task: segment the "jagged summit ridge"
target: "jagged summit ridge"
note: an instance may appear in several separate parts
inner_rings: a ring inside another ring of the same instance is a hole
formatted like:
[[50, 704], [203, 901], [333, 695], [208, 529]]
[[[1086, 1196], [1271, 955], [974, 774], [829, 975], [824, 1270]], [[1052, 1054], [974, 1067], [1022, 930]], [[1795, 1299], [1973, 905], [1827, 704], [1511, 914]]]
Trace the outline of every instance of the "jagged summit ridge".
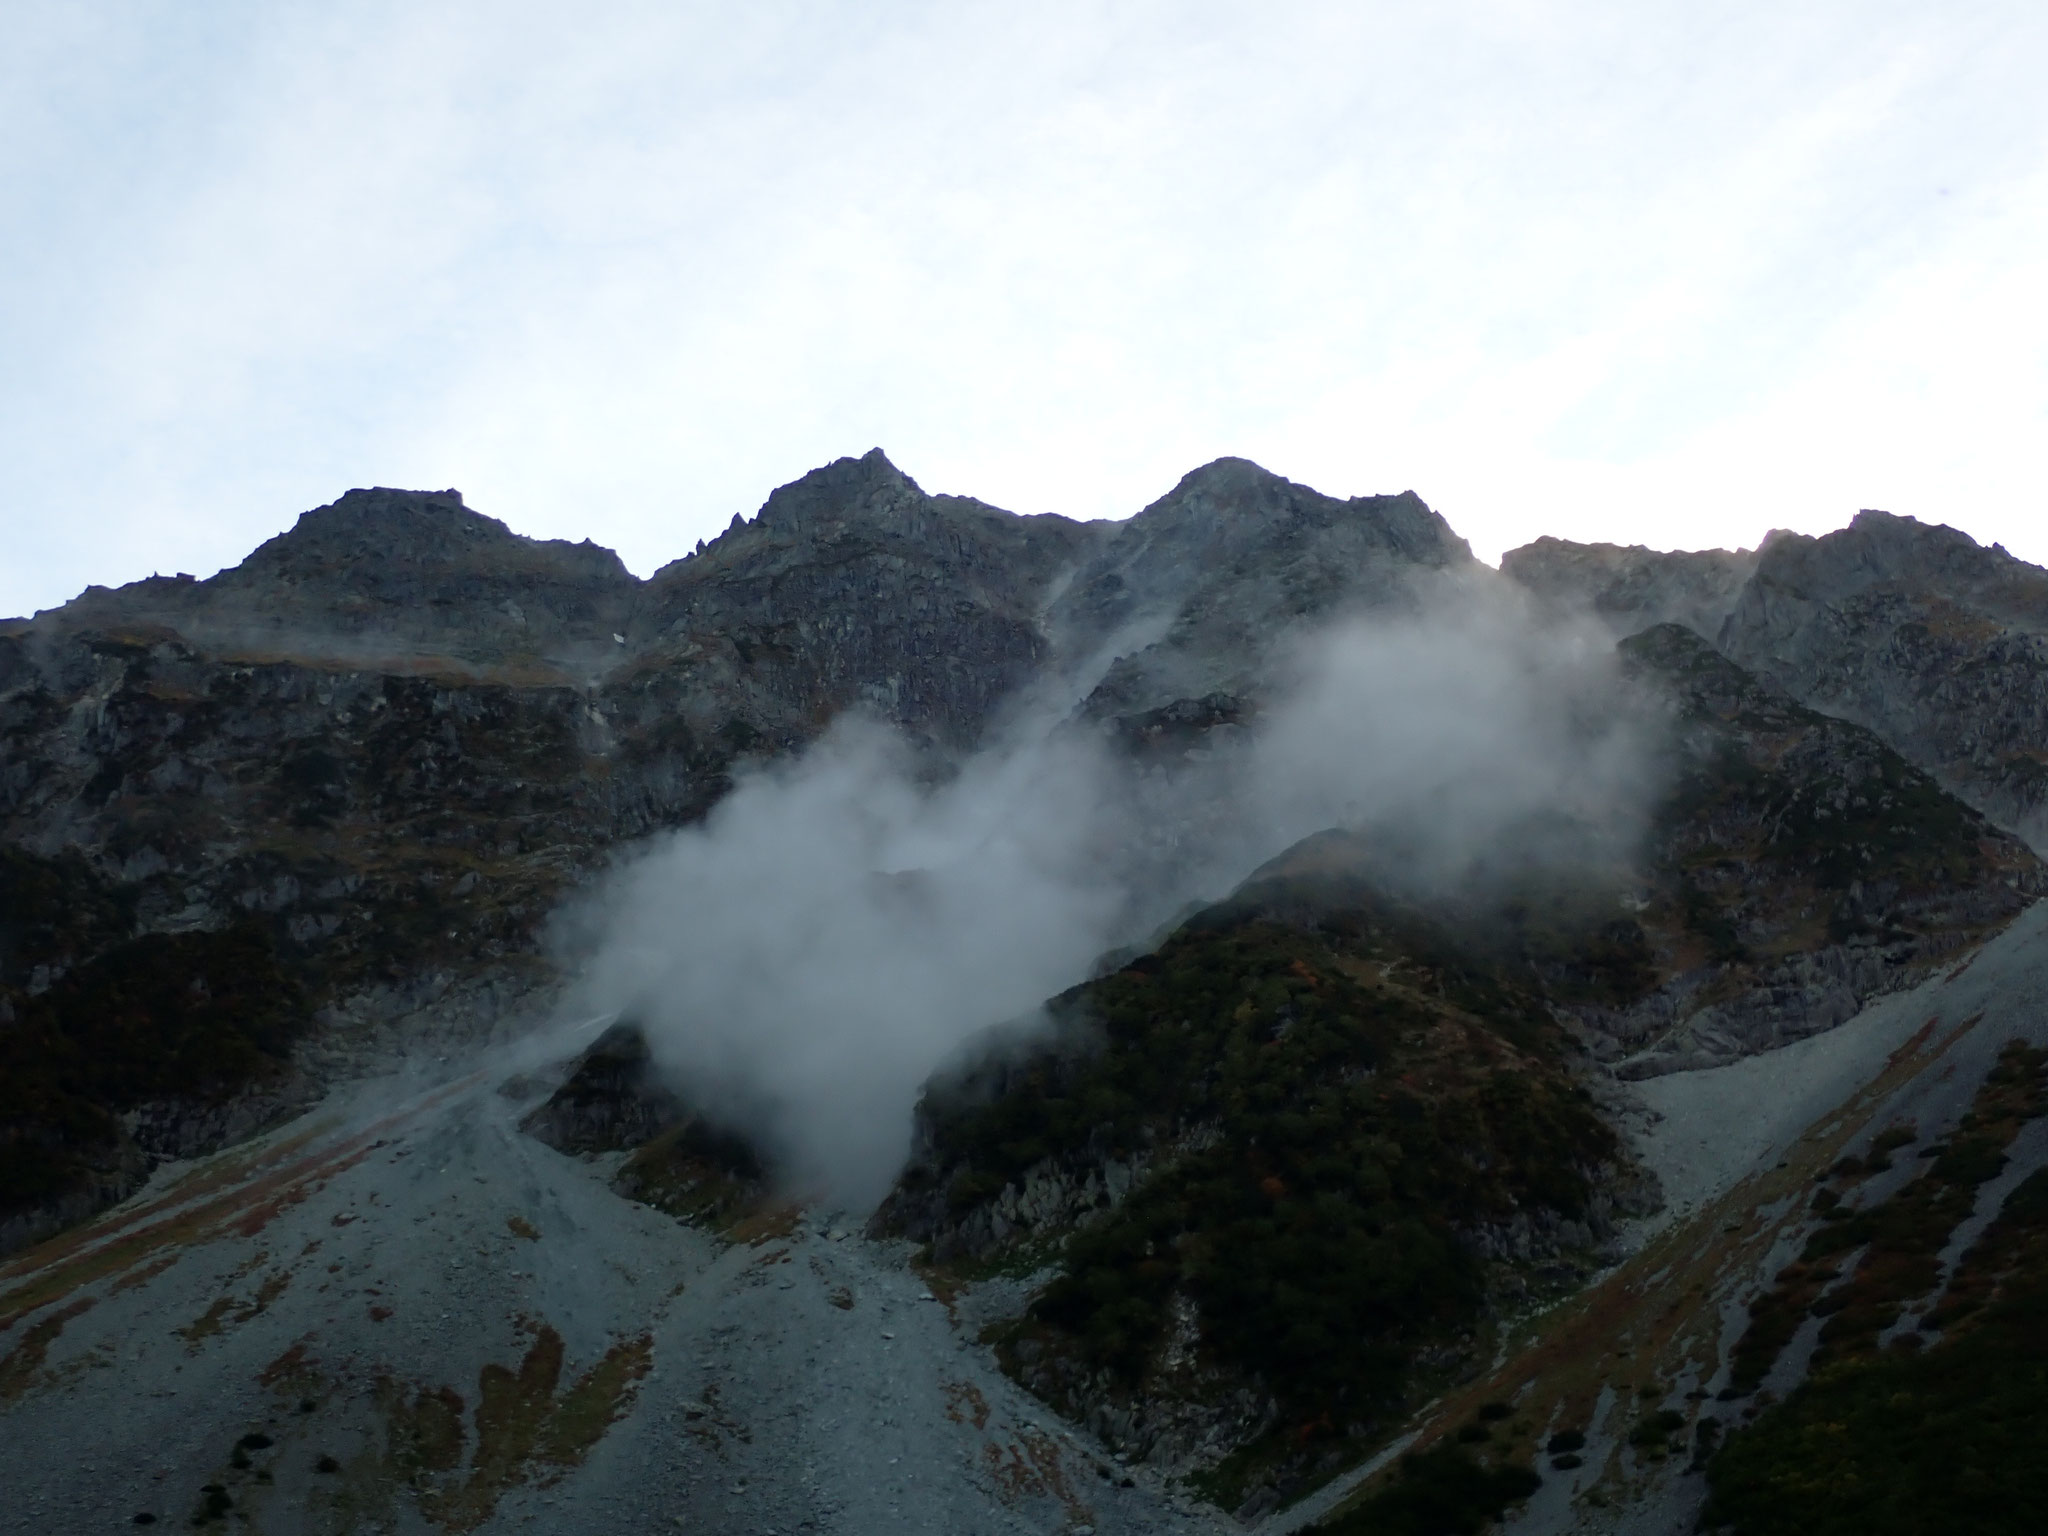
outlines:
[[1257, 685], [1278, 641], [1306, 620], [1409, 603], [1418, 574], [1474, 567], [1469, 546], [1414, 493], [1344, 499], [1326, 496], [1240, 458], [1222, 458], [1189, 473], [1168, 493], [1121, 526], [1116, 538], [1077, 571], [1048, 615], [1063, 651], [1076, 658], [1105, 649], [1117, 653], [1089, 705], [1099, 715], [1145, 714], [1187, 699], [1240, 693]]
[[1331, 611], [1398, 604], [1415, 572], [1471, 566], [1470, 548], [1412, 492], [1346, 500], [1325, 496], [1237, 457], [1202, 465], [1139, 514], [1121, 523], [1013, 513], [969, 497], [928, 494], [878, 448], [822, 466], [772, 492], [757, 513], [641, 582], [600, 545], [527, 538], [465, 505], [459, 492], [361, 488], [308, 513], [237, 566], [205, 582], [155, 580], [88, 594], [37, 619], [38, 627], [164, 631], [210, 655], [381, 665], [588, 687], [624, 668], [706, 731], [739, 714], [752, 735], [792, 742], [836, 711], [863, 705], [935, 741], [971, 741], [1000, 700], [1049, 669], [1091, 681], [1112, 668], [1092, 712], [1122, 715], [1254, 686], [1269, 649], [1291, 626]]

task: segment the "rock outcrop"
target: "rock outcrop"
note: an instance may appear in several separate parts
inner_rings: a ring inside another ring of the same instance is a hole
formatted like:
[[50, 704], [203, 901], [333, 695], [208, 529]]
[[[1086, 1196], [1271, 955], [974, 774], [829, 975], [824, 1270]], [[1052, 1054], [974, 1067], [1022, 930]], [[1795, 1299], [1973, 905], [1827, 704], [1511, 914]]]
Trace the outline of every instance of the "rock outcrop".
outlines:
[[2022, 841], [2002, 832], [1863, 727], [1809, 709], [1745, 671], [1685, 627], [1669, 623], [1630, 638], [1621, 649], [1632, 672], [1674, 708], [1669, 791], [1655, 819], [1630, 917], [1612, 932], [1618, 952], [1637, 947], [1656, 983], [1605, 1004], [1564, 1001], [1589, 1029], [1597, 1051], [1627, 1077], [1719, 1064], [1834, 1027], [1882, 993], [1909, 986], [1997, 931], [2048, 888], [2048, 872]]
[[1583, 544], [1546, 537], [1503, 555], [1500, 571], [1555, 610], [1588, 610], [1621, 639], [1662, 623], [1678, 623], [1713, 641], [1757, 566], [1759, 554], [1752, 551], [1655, 551], [1642, 546]]
[[1086, 709], [1094, 717], [1133, 720], [1180, 703], [1251, 694], [1268, 682], [1276, 648], [1308, 621], [1362, 611], [1399, 611], [1415, 604], [1418, 574], [1469, 571], [1474, 564], [1468, 545], [1413, 493], [1337, 500], [1273, 475], [1246, 460], [1225, 458], [1190, 473], [1170, 492], [1128, 521], [1064, 586], [1047, 617], [1061, 653], [1078, 665], [1092, 658], [1109, 665], [1087, 698]]
[[1725, 652], [1809, 706], [1865, 725], [1999, 823], [2048, 852], [2048, 572], [2013, 558], [2000, 547], [1982, 548], [1961, 531], [1867, 510], [1846, 529], [1818, 539], [1784, 534], [1771, 539], [1718, 639]]
[[1589, 610], [1623, 636], [1667, 622], [1683, 624], [1804, 705], [1862, 724], [1998, 824], [2048, 853], [2048, 573], [1948, 527], [1866, 509], [1846, 528], [1818, 538], [1777, 532], [1756, 552], [1659, 552], [1543, 539], [1505, 555], [1502, 572], [1553, 605]]

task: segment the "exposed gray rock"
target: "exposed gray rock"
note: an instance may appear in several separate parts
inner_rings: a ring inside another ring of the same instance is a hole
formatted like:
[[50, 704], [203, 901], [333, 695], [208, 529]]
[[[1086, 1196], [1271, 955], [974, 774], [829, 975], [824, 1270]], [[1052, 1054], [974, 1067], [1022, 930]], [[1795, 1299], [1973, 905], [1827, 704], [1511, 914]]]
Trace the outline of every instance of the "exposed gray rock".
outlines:
[[250, 661], [284, 658], [393, 671], [453, 671], [530, 681], [564, 681], [606, 661], [610, 637], [639, 585], [613, 552], [592, 544], [528, 539], [463, 505], [460, 493], [380, 489], [352, 490], [334, 503], [302, 514], [293, 528], [266, 542], [239, 565], [207, 580], [155, 577], [115, 590], [93, 587], [64, 607], [37, 615], [37, 629], [71, 632], [100, 629], [147, 639], [167, 631], [208, 655]]
[[585, 1051], [561, 1086], [521, 1121], [521, 1130], [558, 1150], [568, 1152], [614, 1151], [637, 1147], [688, 1118], [689, 1111], [653, 1070], [649, 1048], [641, 1029], [627, 1022], [612, 1025]]
[[1723, 650], [1812, 707], [1864, 724], [1969, 802], [2043, 851], [2048, 849], [2048, 573], [1993, 547], [1985, 550], [1959, 530], [1866, 510], [1848, 528], [1821, 538], [1774, 534], [1718, 639]]
[[1277, 647], [1309, 620], [1414, 604], [1417, 574], [1474, 567], [1469, 546], [1413, 493], [1338, 500], [1281, 478], [1245, 460], [1225, 457], [1188, 474], [1173, 490], [1128, 521], [1075, 575], [1052, 606], [1047, 621], [1061, 653], [1075, 663], [1106, 648], [1116, 657], [1085, 706], [1092, 716], [1128, 718], [1206, 696], [1237, 696], [1258, 690]]
[[1503, 555], [1500, 571], [1556, 611], [1589, 611], [1621, 638], [1665, 622], [1679, 623], [1713, 641], [1760, 558], [1754, 551], [1655, 551], [1642, 546], [1579, 543], [1545, 537]]
[[1502, 572], [1554, 606], [1591, 612], [1624, 636], [1666, 621], [1686, 625], [1802, 703], [1863, 725], [2000, 825], [2048, 852], [2048, 573], [1946, 526], [1866, 509], [1847, 528], [1818, 538], [1774, 531], [1757, 552], [1666, 552], [1542, 539], [1504, 556]]
[[1996, 931], [2048, 888], [2048, 874], [2020, 840], [2004, 835], [1862, 726], [1809, 709], [1735, 664], [1691, 631], [1672, 623], [1623, 642], [1626, 664], [1674, 704], [1670, 793], [1653, 826], [1644, 884], [1629, 927], [1639, 933], [1661, 981], [1620, 1008], [1578, 1005], [1596, 1052], [1629, 1079], [1722, 1063], [1831, 1029], [1886, 992], [1912, 985]]

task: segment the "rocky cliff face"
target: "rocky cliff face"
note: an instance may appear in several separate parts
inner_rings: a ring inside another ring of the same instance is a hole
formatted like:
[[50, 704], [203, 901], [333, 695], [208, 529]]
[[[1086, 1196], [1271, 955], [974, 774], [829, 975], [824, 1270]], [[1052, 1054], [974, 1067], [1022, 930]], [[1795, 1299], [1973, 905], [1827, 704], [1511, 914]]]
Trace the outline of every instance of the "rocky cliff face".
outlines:
[[1642, 708], [1665, 718], [1665, 785], [1646, 839], [1626, 868], [1554, 867], [1417, 899], [1394, 896], [1387, 851], [1354, 834], [1323, 833], [1274, 861], [1227, 902], [1192, 916], [1156, 949], [1049, 1005], [1061, 1030], [1021, 1053], [994, 1040], [985, 1059], [927, 1089], [917, 1157], [876, 1222], [963, 1273], [1047, 1263], [1055, 1276], [1001, 1342], [1006, 1369], [1126, 1454], [1195, 1475], [1245, 1517], [1278, 1503], [1478, 1359], [1498, 1313], [1577, 1280], [1610, 1257], [1618, 1217], [1652, 1209], [1656, 1195], [1611, 1134], [1614, 1083], [1728, 1064], [1835, 1028], [1882, 995], [1920, 984], [1999, 931], [2048, 887], [2040, 861], [1861, 726], [1815, 712], [1762, 682], [1684, 626], [1661, 624], [1621, 647]]
[[1559, 998], [1587, 1027], [1597, 1050], [1626, 1078], [1723, 1063], [1835, 1027], [1880, 994], [1909, 986], [2001, 928], [2048, 888], [2048, 873], [2022, 841], [2000, 830], [1862, 727], [1809, 709], [1733, 664], [1688, 628], [1661, 625], [1623, 642], [1625, 662], [1674, 709], [1669, 791], [1655, 819], [1628, 920], [1611, 930], [1612, 956], [1638, 952], [1654, 985], [1619, 988], [1607, 1000]]
[[1243, 459], [1223, 459], [1189, 474], [1168, 494], [1127, 522], [1064, 586], [1047, 617], [1061, 653], [1078, 664], [1094, 655], [1110, 664], [1086, 702], [1094, 717], [1134, 719], [1189, 701], [1254, 695], [1269, 681], [1275, 646], [1306, 621], [1350, 611], [1402, 609], [1415, 603], [1418, 573], [1469, 570], [1474, 564], [1468, 546], [1412, 492], [1340, 501], [1276, 477]]
[[1866, 510], [1846, 529], [1818, 538], [1774, 532], [1757, 553], [1666, 553], [1542, 540], [1504, 556], [1502, 571], [1551, 603], [1588, 609], [1625, 636], [1667, 621], [1685, 625], [1803, 704], [1863, 724], [1994, 821], [2048, 851], [2048, 574], [1996, 548], [1984, 549], [1958, 530]]
[[1657, 552], [1642, 546], [1587, 545], [1546, 537], [1503, 555], [1501, 572], [1556, 610], [1589, 610], [1621, 638], [1661, 623], [1678, 623], [1712, 641], [1758, 564], [1756, 551]]
[[[645, 1041], [623, 1024], [556, 1069], [370, 1093], [344, 1128], [307, 1121], [8, 1264], [0, 1404], [42, 1393], [12, 1424], [56, 1445], [47, 1402], [91, 1403], [97, 1350], [133, 1355], [142, 1304], [198, 1313], [150, 1367], [166, 1398], [202, 1355], [220, 1392], [200, 1516], [340, 1475], [313, 1431], [355, 1447], [346, 1484], [460, 1530], [572, 1473], [645, 1383], [718, 1463], [718, 1494], [664, 1487], [660, 1514], [725, 1519], [734, 1466], [794, 1492], [814, 1460], [790, 1409], [850, 1339], [827, 1417], [869, 1494], [845, 1529], [900, 1523], [897, 1494], [869, 1476], [876, 1381], [926, 1392], [906, 1461], [958, 1429], [977, 1493], [933, 1524], [975, 1529], [1019, 1508], [1095, 1529], [1151, 1529], [1155, 1470], [1252, 1519], [1409, 1428], [1443, 1441], [1378, 1494], [1408, 1513], [1454, 1494], [1468, 1524], [1532, 1491], [1525, 1464], [1559, 1425], [1663, 1457], [1678, 1408], [1617, 1428], [1629, 1404], [1706, 1399], [1743, 1213], [1791, 1211], [1904, 1071], [1947, 1082], [1940, 1055], [2027, 988], [1956, 962], [2038, 952], [2037, 912], [1982, 949], [2048, 882], [2015, 829], [2037, 826], [2047, 576], [1947, 531], [1868, 513], [1843, 534], [1698, 557], [1539, 542], [1506, 568], [1554, 609], [1584, 605], [1624, 636], [1619, 698], [1665, 746], [1660, 801], [1642, 846], [1542, 864], [1504, 858], [1457, 890], [1399, 879], [1398, 833], [1323, 832], [1047, 1006], [1064, 1029], [1011, 1038], [928, 1087], [916, 1155], [876, 1225], [921, 1247], [859, 1244], [842, 1214], [801, 1218], [754, 1149], [654, 1071]], [[630, 841], [705, 816], [749, 764], [798, 749], [848, 709], [903, 731], [936, 776], [1027, 704], [1146, 755], [1145, 793], [1212, 730], [1255, 719], [1309, 623], [1501, 595], [1446, 524], [1412, 495], [1333, 500], [1235, 459], [1204, 466], [1126, 524], [1085, 524], [926, 493], [878, 453], [826, 465], [644, 583], [596, 547], [523, 540], [445, 492], [352, 491], [209, 582], [155, 579], [0, 627], [0, 1254], [130, 1194], [157, 1163], [242, 1139], [350, 1074], [467, 1045], [532, 1016], [557, 979], [543, 933], [568, 896]], [[1916, 982], [1863, 1068], [1836, 1086], [1862, 1106], [1809, 1133], [1809, 1106], [1757, 1144], [1771, 1189], [1698, 1214], [1681, 1267], [1654, 1253], [1576, 1298], [1571, 1355], [1517, 1350], [1519, 1324], [1614, 1262], [1659, 1189], [1747, 1134], [1748, 1100], [1646, 1168], [1626, 1115], [1850, 1039], [1806, 1040]], [[1122, 1453], [1063, 1462], [1036, 1418], [1044, 1402]], [[678, 1364], [716, 1355], [761, 1441]], [[465, 1491], [467, 1405], [446, 1381], [480, 1383]], [[1087, 1465], [1106, 1491], [1085, 1503], [1060, 1468]], [[342, 1284], [364, 1286], [355, 1321], [335, 1310]], [[1169, 832], [1199, 843], [1199, 806]], [[240, 1355], [207, 1343], [247, 1326]]]
[[1719, 637], [1727, 653], [1811, 706], [1867, 725], [1995, 820], [2048, 850], [2048, 574], [1995, 548], [1983, 549], [1960, 532], [1878, 512], [1862, 512], [1849, 528], [1819, 539], [1785, 535], [1770, 541]]
[[640, 585], [612, 552], [592, 544], [529, 540], [464, 506], [459, 491], [415, 492], [381, 488], [350, 491], [335, 503], [303, 514], [292, 529], [263, 544], [239, 565], [208, 580], [157, 577], [114, 591], [93, 587], [69, 605], [37, 617], [37, 634], [115, 633], [143, 640], [173, 636], [205, 655], [257, 663], [282, 659], [379, 671], [438, 672], [525, 683], [580, 680], [613, 661], [613, 640]]
[[[248, 933], [307, 999], [291, 1040], [270, 1043], [309, 1084], [357, 1067], [420, 1030], [419, 1011], [485, 1033], [549, 974], [535, 950], [546, 915], [618, 843], [702, 816], [745, 762], [794, 750], [845, 710], [869, 710], [939, 756], [974, 744], [1028, 686], [1064, 704], [1122, 665], [1095, 705], [1104, 714], [1177, 705], [1187, 690], [1242, 685], [1293, 621], [1344, 605], [1398, 602], [1405, 573], [1469, 560], [1461, 543], [1413, 496], [1337, 502], [1230, 459], [1198, 472], [1129, 524], [1018, 516], [967, 498], [928, 495], [878, 452], [828, 465], [773, 493], [758, 514], [642, 583], [595, 545], [522, 539], [449, 492], [350, 491], [209, 581], [158, 577], [0, 626], [0, 847], [19, 850], [23, 880], [85, 890], [114, 915], [98, 925], [0, 941], [0, 1023], [79, 970], [154, 935]], [[112, 1120], [88, 1127], [17, 1126], [45, 1165], [38, 1200], [73, 1215], [132, 1186], [152, 1156]], [[228, 1106], [269, 1076], [250, 1060], [152, 1111], [179, 1146], [245, 1124]]]
[[1065, 1039], [993, 1056], [927, 1092], [917, 1159], [875, 1224], [924, 1242], [935, 1261], [964, 1270], [1049, 1264], [1054, 1276], [999, 1344], [1008, 1371], [1131, 1458], [1207, 1480], [1214, 1498], [1250, 1519], [1349, 1457], [1395, 1413], [1482, 1354], [1493, 1308], [1574, 1281], [1612, 1245], [1617, 1214], [1653, 1208], [1656, 1195], [1605, 1122], [1575, 1068], [1579, 1050], [1520, 958], [1476, 944], [1447, 915], [1385, 896], [1363, 841], [1328, 833], [1266, 867], [1231, 899], [1194, 916], [1152, 953], [1053, 1002]]

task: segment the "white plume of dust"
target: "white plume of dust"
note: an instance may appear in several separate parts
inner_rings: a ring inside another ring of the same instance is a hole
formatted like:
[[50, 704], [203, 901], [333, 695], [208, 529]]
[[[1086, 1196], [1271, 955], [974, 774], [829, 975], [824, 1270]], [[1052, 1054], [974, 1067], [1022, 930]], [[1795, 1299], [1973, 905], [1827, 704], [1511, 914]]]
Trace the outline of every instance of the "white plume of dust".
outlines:
[[1612, 638], [1589, 622], [1541, 620], [1506, 583], [1450, 580], [1416, 616], [1338, 625], [1299, 650], [1284, 701], [1269, 714], [1249, 755], [1245, 799], [1256, 841], [1271, 853], [1333, 825], [1369, 833], [1410, 887], [1425, 893], [1460, 886], [1486, 871], [1537, 862], [1611, 865], [1633, 853], [1659, 781], [1653, 769], [1654, 725], [1622, 686]]
[[977, 1034], [1032, 1015], [1047, 998], [1085, 978], [1104, 951], [1140, 938], [1191, 899], [1214, 899], [1303, 836], [1342, 825], [1390, 848], [1417, 889], [1445, 888], [1503, 861], [1624, 858], [1638, 837], [1655, 785], [1642, 715], [1623, 706], [1610, 642], [1588, 631], [1543, 625], [1501, 585], [1444, 587], [1416, 615], [1336, 626], [1294, 650], [1280, 701], [1232, 741], [1165, 768], [1136, 766], [1069, 720], [1020, 725], [938, 786], [919, 780], [912, 751], [887, 727], [845, 716], [799, 757], [746, 775], [700, 826], [665, 836], [612, 879], [600, 898], [602, 935], [575, 1002], [637, 1019], [658, 1064], [703, 1112], [752, 1137], [791, 1189], [864, 1210], [884, 1196], [909, 1151], [915, 1102], [929, 1075]]
[[1119, 892], [1093, 875], [1106, 760], [1089, 738], [1066, 734], [978, 757], [941, 788], [919, 785], [908, 748], [882, 725], [847, 716], [797, 760], [742, 780], [699, 827], [674, 834], [621, 873], [608, 896], [608, 935], [590, 971], [590, 1003], [638, 1019], [657, 1064], [681, 1083], [694, 1104], [754, 1136], [793, 1188], [825, 1192], [849, 1209], [872, 1205], [886, 1190], [908, 1151], [914, 1100], [933, 1067], [972, 1033], [1026, 1013], [1086, 973], [1116, 915]]

